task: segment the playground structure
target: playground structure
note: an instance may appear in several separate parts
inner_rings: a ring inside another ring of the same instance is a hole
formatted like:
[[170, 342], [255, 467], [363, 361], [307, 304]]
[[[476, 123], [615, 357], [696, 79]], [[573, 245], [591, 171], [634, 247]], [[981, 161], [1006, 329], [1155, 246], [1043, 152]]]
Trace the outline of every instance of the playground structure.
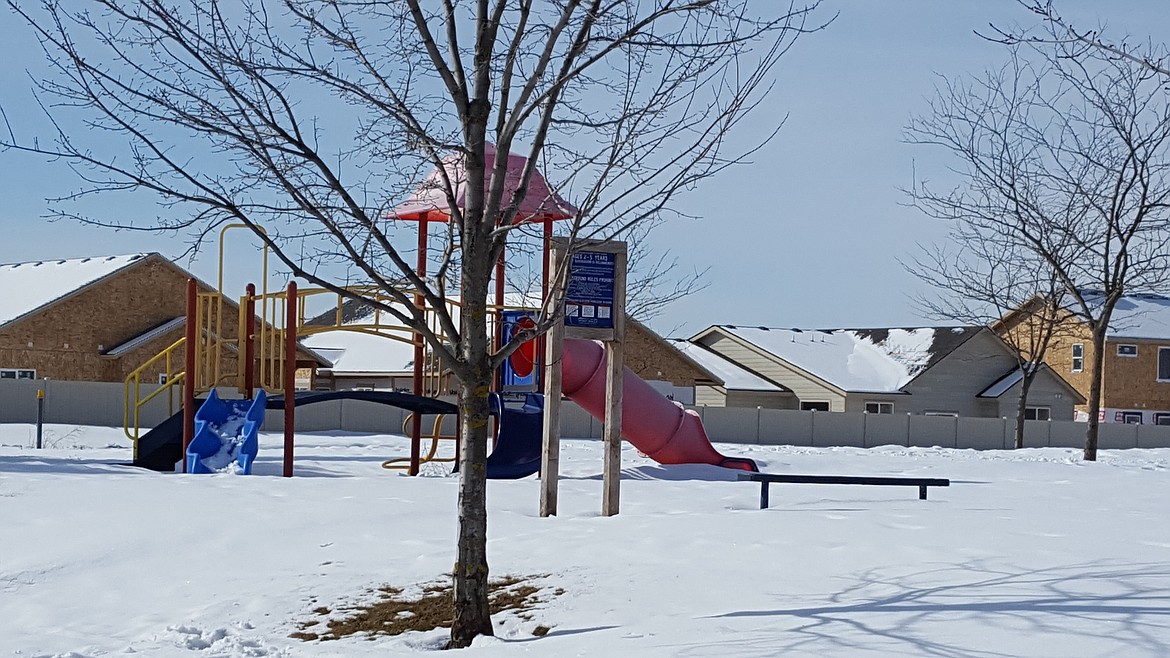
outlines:
[[[187, 472], [197, 472], [233, 438], [207, 428], [224, 425], [231, 414], [247, 417], [248, 431], [238, 436], [237, 472], [248, 473], [255, 456], [252, 446], [265, 409], [283, 409], [284, 440], [283, 475], [292, 476], [296, 407], [332, 399], [356, 399], [408, 409], [409, 458], [387, 460], [383, 465], [416, 475], [422, 462], [435, 459], [439, 440], [457, 438], [440, 434], [443, 416], [457, 413], [455, 405], [436, 398], [445, 393], [443, 365], [416, 330], [382, 320], [377, 312], [370, 324], [343, 324], [341, 308], [347, 296], [326, 289], [299, 289], [294, 281], [278, 292], [267, 289], [267, 247], [263, 251], [263, 290], [250, 284], [239, 300], [237, 318], [227, 323], [230, 312], [223, 290], [223, 240], [227, 231], [244, 225], [228, 225], [221, 230], [218, 290], [201, 290], [194, 278], [188, 282], [186, 335], [132, 372], [126, 379], [126, 434], [134, 443], [134, 464], [158, 470], [170, 470], [180, 461]], [[356, 331], [411, 344], [414, 350], [412, 388], [410, 394], [379, 391], [296, 391], [296, 370], [316, 366], [298, 340], [323, 331]], [[631, 372], [625, 370], [626, 394], [621, 407], [631, 406], [631, 413], [622, 414], [621, 435], [644, 453], [663, 463], [705, 463], [756, 471], [751, 460], [724, 457], [713, 449], [696, 414], [665, 398]], [[488, 459], [488, 477], [520, 478], [539, 471], [544, 403], [538, 391], [540, 369], [535, 344], [516, 353], [510, 373], [532, 383], [521, 407], [507, 406], [498, 395], [493, 395], [493, 410], [499, 420], [494, 450]], [[565, 340], [563, 393], [599, 419], [605, 418], [604, 375], [600, 386], [593, 384], [604, 367], [600, 345], [587, 340]], [[520, 206], [517, 223], [539, 224], [543, 227], [542, 298], [547, 296], [552, 222], [572, 217], [576, 210], [553, 193], [536, 173]], [[408, 200], [388, 214], [393, 219], [418, 222], [418, 276], [426, 278], [428, 224], [451, 220], [441, 186], [427, 180]], [[512, 325], [523, 323], [535, 310], [504, 305], [505, 267], [503, 255], [496, 266], [495, 301], [488, 309], [494, 344], [501, 348], [510, 337]], [[144, 435], [140, 431], [140, 410], [148, 402], [181, 386], [182, 409]], [[310, 301], [323, 294], [336, 297], [336, 320], [333, 324], [306, 326], [304, 312]], [[409, 293], [435, 335], [444, 338], [442, 328], [420, 292]], [[371, 285], [346, 288], [351, 295], [389, 305], [395, 301]], [[423, 415], [436, 415], [429, 454], [421, 455]], [[143, 396], [145, 376], [162, 369], [161, 387]], [[244, 400], [224, 401], [216, 391], [233, 386]], [[525, 158], [511, 154], [508, 171], [521, 171]], [[458, 301], [448, 301], [453, 318], [458, 311]], [[208, 396], [199, 411], [195, 407], [202, 393]], [[519, 174], [505, 186], [515, 191]], [[183, 350], [182, 370], [178, 370], [178, 351]]]

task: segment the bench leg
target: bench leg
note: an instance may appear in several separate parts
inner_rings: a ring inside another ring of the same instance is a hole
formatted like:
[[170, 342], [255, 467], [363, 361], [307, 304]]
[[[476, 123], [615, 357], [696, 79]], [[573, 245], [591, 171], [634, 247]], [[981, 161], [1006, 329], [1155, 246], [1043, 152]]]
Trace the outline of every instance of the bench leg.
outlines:
[[760, 505], [760, 509], [766, 509], [769, 505], [769, 482], [765, 481], [761, 481]]
[[923, 485], [919, 485], [919, 500], [927, 500], [927, 486]]

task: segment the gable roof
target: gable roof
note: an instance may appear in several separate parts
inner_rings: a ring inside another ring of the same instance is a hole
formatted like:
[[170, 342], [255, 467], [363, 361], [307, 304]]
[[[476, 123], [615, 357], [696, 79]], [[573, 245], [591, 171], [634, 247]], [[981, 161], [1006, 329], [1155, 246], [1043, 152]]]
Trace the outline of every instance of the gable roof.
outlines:
[[6, 325], [148, 258], [158, 254], [132, 254], [130, 255], [38, 261], [0, 265], [0, 326]]
[[[1108, 327], [1107, 338], [1156, 339], [1170, 339], [1170, 297], [1149, 293], [1136, 293], [1122, 296], [1115, 307]], [[1102, 293], [1084, 292], [1085, 300], [1091, 305], [1099, 305], [1103, 298]]]
[[920, 374], [936, 364], [971, 337], [987, 329], [978, 326], [812, 330], [717, 325], [696, 336], [718, 329], [811, 375], [845, 392], [897, 393]]
[[679, 338], [667, 338], [667, 342], [715, 376], [716, 383], [721, 381], [723, 387], [729, 390], [784, 392], [785, 388], [753, 373], [733, 362], [701, 345]]
[[[994, 399], [1002, 396], [1023, 380], [1024, 372], [1022, 368], [1016, 367], [982, 391], [975, 397]], [[1063, 387], [1072, 398], [1075, 404], [1083, 404], [1087, 401], [1082, 394], [1046, 364], [1041, 364], [1040, 369], [1037, 374], [1046, 373], [1056, 382]]]

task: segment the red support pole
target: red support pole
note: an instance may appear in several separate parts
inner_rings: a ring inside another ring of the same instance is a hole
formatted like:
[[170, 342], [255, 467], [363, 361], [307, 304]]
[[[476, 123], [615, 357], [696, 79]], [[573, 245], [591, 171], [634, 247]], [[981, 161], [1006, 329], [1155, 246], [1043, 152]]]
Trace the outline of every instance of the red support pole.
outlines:
[[246, 288], [247, 299], [244, 312], [246, 313], [245, 322], [245, 335], [241, 338], [244, 342], [244, 381], [245, 389], [244, 394], [247, 399], [252, 399], [255, 387], [255, 299], [256, 289], [254, 284], [249, 283]]
[[[505, 253], [502, 249], [496, 265], [495, 282], [496, 325], [495, 330], [496, 337], [495, 346], [496, 350], [501, 350], [508, 338], [504, 336], [504, 322], [503, 309], [505, 301], [505, 276], [506, 272], [505, 261]], [[503, 391], [503, 369], [501, 368], [494, 374], [497, 391]]]
[[[422, 420], [421, 413], [415, 411], [411, 417], [411, 432], [410, 463], [407, 475], [413, 476], [418, 475], [421, 463], [421, 442]], [[420, 332], [415, 332], [413, 337], [414, 341], [414, 355], [413, 364], [412, 391], [414, 395], [419, 396], [423, 395], [423, 363], [425, 356], [423, 337]], [[427, 267], [428, 231], [428, 221], [424, 218], [419, 220], [418, 225], [417, 273], [420, 278], [425, 279]], [[415, 308], [423, 308], [426, 299], [417, 291], [414, 298]]]
[[183, 388], [183, 415], [182, 448], [181, 460], [183, 464], [182, 471], [186, 473], [186, 456], [188, 447], [194, 436], [194, 426], [196, 386], [196, 356], [198, 333], [198, 320], [197, 316], [198, 298], [198, 287], [195, 278], [189, 278], [187, 283], [186, 298], [186, 318], [184, 354], [185, 366]]
[[295, 408], [295, 387], [297, 332], [298, 324], [297, 305], [298, 299], [296, 282], [289, 282], [287, 292], [285, 328], [285, 350], [286, 354], [284, 376], [284, 438], [283, 477], [292, 477], [293, 470]]
[[545, 219], [543, 225], [542, 267], [542, 282], [541, 295], [542, 303], [548, 294], [551, 243], [553, 235], [553, 224], [551, 219]]
[[[553, 235], [553, 220], [545, 219], [543, 224], [541, 305], [543, 305], [548, 296], [550, 271], [551, 246]], [[544, 369], [541, 365], [545, 357], [545, 348], [546, 334], [541, 334], [537, 340], [534, 364], [536, 391], [544, 391]]]

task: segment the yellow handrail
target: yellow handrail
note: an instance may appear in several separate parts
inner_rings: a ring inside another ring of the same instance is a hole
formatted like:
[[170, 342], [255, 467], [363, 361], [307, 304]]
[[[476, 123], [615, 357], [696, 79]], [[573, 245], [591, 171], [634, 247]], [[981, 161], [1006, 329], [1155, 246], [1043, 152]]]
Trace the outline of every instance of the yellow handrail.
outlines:
[[[179, 348], [185, 345], [186, 338], [182, 337], [130, 373], [124, 381], [124, 431], [127, 438], [134, 442], [135, 458], [137, 458], [137, 443], [140, 431], [140, 408], [165, 391], [169, 393], [173, 387], [181, 383], [185, 379], [186, 372], [174, 372], [172, 368], [172, 355]], [[160, 387], [145, 398], [141, 398], [141, 379], [144, 372], [159, 362], [165, 360], [164, 369], [167, 379]], [[131, 386], [133, 386], [133, 397], [131, 397]]]
[[[431, 462], [443, 463], [454, 462], [458, 459], [458, 449], [455, 456], [447, 458], [435, 458], [440, 440], [453, 440], [458, 441], [459, 435], [442, 435], [441, 428], [446, 414], [437, 414], [434, 423], [431, 435], [424, 434], [419, 438], [429, 438], [431, 443], [427, 454], [420, 459], [420, 464]], [[411, 457], [388, 459], [381, 464], [383, 468], [393, 470], [406, 470], [410, 468]], [[406, 415], [403, 424], [403, 433], [409, 435], [408, 427], [414, 412]]]

